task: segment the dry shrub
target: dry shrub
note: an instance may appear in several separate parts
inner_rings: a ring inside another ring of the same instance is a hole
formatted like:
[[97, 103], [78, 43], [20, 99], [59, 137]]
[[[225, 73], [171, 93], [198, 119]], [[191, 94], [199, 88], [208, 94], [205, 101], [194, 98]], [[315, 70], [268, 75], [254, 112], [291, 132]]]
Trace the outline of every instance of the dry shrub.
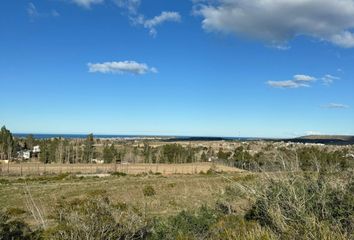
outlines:
[[113, 204], [112, 205], [108, 199], [109, 198], [102, 197], [98, 198], [78, 200], [70, 202], [63, 202], [58, 205], [56, 209], [56, 219], [59, 224], [53, 228], [46, 231], [46, 238], [53, 239], [73, 239], [100, 239], [104, 240], [109, 239], [123, 239], [127, 240], [132, 239], [143, 239], [147, 237], [148, 227], [146, 221], [139, 212], [131, 208], [119, 208]]
[[318, 178], [313, 178], [298, 176], [286, 177], [278, 179], [270, 179], [268, 186], [265, 190], [259, 193], [256, 201], [246, 215], [245, 219], [258, 221], [262, 226], [267, 227], [283, 239], [349, 239], [353, 237], [354, 221], [354, 189], [352, 179], [345, 182], [333, 182], [333, 180], [321, 174]]
[[260, 226], [257, 222], [244, 220], [241, 216], [230, 215], [226, 215], [218, 220], [218, 222], [211, 227], [211, 232], [209, 238], [210, 240], [214, 239], [233, 240], [237, 239], [238, 240], [272, 240], [278, 238], [269, 230]]

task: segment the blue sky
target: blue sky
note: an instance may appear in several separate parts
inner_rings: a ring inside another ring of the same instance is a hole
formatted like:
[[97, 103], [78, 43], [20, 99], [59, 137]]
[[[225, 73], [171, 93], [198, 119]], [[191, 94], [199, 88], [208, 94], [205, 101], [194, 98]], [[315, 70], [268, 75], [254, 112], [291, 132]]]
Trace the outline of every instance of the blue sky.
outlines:
[[14, 132], [39, 133], [151, 134], [176, 135], [289, 137], [313, 133], [330, 134], [354, 134], [354, 78], [354, 0], [284, 0], [284, 6], [275, 0], [270, 0], [264, 5], [261, 0], [250, 2], [240, 0], [190, 1], [140, 0], [42, 0], [22, 1], [3, 0], [0, 9], [0, 125], [5, 125]]

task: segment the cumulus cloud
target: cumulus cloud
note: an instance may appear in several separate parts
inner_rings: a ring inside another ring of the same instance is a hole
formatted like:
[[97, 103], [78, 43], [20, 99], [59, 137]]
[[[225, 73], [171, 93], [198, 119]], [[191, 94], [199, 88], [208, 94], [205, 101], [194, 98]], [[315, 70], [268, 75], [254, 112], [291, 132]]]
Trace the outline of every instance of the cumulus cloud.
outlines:
[[323, 105], [322, 107], [330, 109], [345, 109], [349, 108], [349, 106], [344, 104], [334, 103], [330, 103], [326, 105]]
[[317, 80], [316, 78], [308, 75], [298, 74], [299, 75], [294, 75], [292, 80], [274, 81], [267, 81], [267, 84], [272, 87], [277, 88], [295, 88], [306, 87], [310, 87], [310, 83]]
[[94, 63], [88, 63], [89, 72], [95, 73], [95, 72], [107, 74], [105, 73], [121, 73], [119, 74], [128, 73], [140, 75], [148, 73], [148, 72], [157, 73], [157, 69], [153, 67], [149, 67], [147, 64], [143, 63], [139, 63], [135, 61], [119, 61], [117, 62], [113, 61], [115, 62]]
[[324, 41], [328, 41], [338, 46], [346, 48], [354, 47], [354, 0], [251, 0], [220, 0], [206, 1], [197, 1], [198, 10], [195, 11], [203, 17], [202, 26], [206, 31], [229, 33], [261, 40], [275, 46], [286, 46], [288, 41], [298, 36], [305, 35]]
[[323, 82], [323, 84], [327, 85], [327, 86], [331, 84], [336, 80], [339, 80], [340, 78], [335, 76], [329, 75], [331, 74], [327, 74], [321, 78]]
[[103, 0], [73, 0], [71, 1], [81, 7], [83, 7], [89, 9], [92, 5], [99, 4], [103, 3], [105, 1]]

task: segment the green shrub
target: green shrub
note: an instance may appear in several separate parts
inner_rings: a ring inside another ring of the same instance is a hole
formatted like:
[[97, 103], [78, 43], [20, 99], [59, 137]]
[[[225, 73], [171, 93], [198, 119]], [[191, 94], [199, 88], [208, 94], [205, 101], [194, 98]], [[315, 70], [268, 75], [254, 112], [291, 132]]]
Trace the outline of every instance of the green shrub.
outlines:
[[33, 233], [27, 224], [20, 220], [15, 220], [10, 218], [10, 217], [7, 213], [1, 212], [0, 213], [0, 240], [23, 240], [35, 239], [31, 237]]
[[0, 185], [9, 185], [10, 183], [11, 182], [7, 179], [0, 179]]
[[266, 229], [261, 227], [260, 225], [255, 222], [251, 221], [246, 221], [243, 217], [234, 215], [227, 215], [229, 216], [224, 216], [219, 219], [210, 229], [211, 229], [209, 238], [210, 240], [214, 239], [233, 240], [237, 239], [238, 240], [270, 240], [277, 239], [275, 235], [270, 231]]
[[182, 239], [206, 239], [209, 235], [209, 231], [211, 226], [215, 223], [217, 219], [217, 215], [215, 211], [206, 207], [201, 207], [195, 214], [185, 211], [180, 212], [178, 215], [167, 218], [169, 219], [159, 221], [155, 224], [151, 239], [163, 239], [167, 240]]
[[146, 185], [143, 189], [143, 192], [144, 196], [150, 197], [148, 196], [154, 196], [156, 193], [155, 189], [150, 185]]

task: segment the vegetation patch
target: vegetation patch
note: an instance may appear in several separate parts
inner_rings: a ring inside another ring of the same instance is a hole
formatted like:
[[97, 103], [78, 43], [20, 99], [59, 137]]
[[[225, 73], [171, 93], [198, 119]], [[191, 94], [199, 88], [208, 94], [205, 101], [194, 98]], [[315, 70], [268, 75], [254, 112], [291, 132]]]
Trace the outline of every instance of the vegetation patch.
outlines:
[[143, 189], [143, 192], [144, 196], [148, 197], [156, 195], [156, 192], [154, 188], [152, 188], [154, 187], [150, 185], [146, 185]]

